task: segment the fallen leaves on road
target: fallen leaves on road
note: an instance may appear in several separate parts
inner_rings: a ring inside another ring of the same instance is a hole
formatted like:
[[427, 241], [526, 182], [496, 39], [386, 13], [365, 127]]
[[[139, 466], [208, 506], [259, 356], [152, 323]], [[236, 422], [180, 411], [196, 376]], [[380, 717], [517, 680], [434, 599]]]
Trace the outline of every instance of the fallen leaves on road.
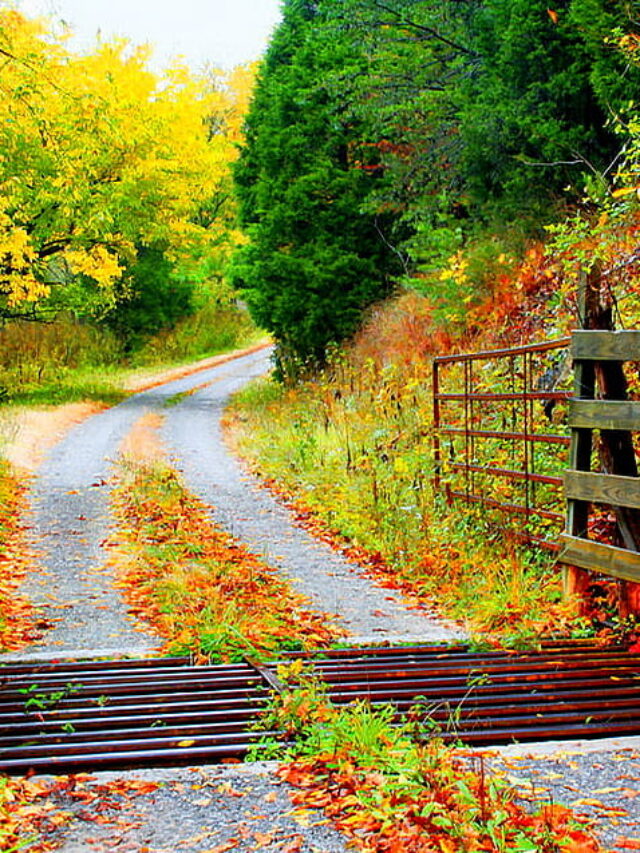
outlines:
[[135, 797], [151, 793], [159, 787], [156, 783], [138, 780], [117, 779], [107, 783], [95, 784], [92, 775], [79, 774], [44, 779], [0, 778], [0, 849], [7, 850], [27, 848], [31, 853], [44, 853], [57, 849], [61, 842], [61, 831], [76, 819], [106, 826], [117, 826], [118, 830], [126, 832], [131, 823], [123, 818], [132, 807]]
[[[307, 599], [293, 591], [290, 585], [211, 520], [209, 508], [186, 490], [175, 470], [165, 463], [158, 462], [156, 453], [154, 462], [138, 462], [135, 456], [122, 461], [118, 484], [113, 494], [113, 510], [119, 528], [112, 538], [112, 559], [118, 574], [117, 586], [123, 589], [132, 613], [148, 621], [167, 639], [166, 648], [174, 652], [190, 652], [227, 661], [248, 653], [257, 654], [281, 648], [315, 648], [326, 645], [344, 635], [326, 615], [311, 610]], [[148, 436], [143, 443], [149, 447]]]
[[27, 511], [24, 494], [26, 489], [15, 476], [7, 463], [0, 461], [0, 651], [9, 651], [19, 649], [37, 639], [41, 634], [34, 609], [26, 598], [19, 594], [18, 590], [31, 564], [22, 521]]

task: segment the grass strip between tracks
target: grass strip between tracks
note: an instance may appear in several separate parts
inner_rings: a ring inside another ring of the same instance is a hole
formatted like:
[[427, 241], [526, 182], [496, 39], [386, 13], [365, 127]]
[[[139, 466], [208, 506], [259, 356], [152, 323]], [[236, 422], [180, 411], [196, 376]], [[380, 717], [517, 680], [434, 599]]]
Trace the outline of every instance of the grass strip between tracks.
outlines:
[[212, 522], [208, 507], [186, 490], [176, 471], [163, 461], [137, 462], [129, 458], [121, 461], [119, 481], [113, 495], [113, 509], [118, 525], [112, 557], [117, 566], [117, 586], [123, 589], [132, 612], [150, 622], [166, 639], [164, 649], [173, 653], [189, 652], [206, 659], [229, 661], [248, 655], [258, 656], [278, 650], [317, 648], [327, 645], [344, 635], [326, 615], [311, 610], [307, 599], [293, 591], [291, 586], [230, 535]]

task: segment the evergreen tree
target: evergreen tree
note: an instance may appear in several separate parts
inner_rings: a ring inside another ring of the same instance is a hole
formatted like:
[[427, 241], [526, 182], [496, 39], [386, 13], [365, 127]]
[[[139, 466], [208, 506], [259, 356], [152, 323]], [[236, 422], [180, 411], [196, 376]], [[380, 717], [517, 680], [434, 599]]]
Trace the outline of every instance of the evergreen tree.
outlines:
[[329, 38], [326, 11], [332, 0], [316, 3], [306, 0], [286, 0], [284, 18], [273, 39], [261, 69], [246, 124], [246, 141], [235, 171], [241, 210], [241, 220], [251, 241], [238, 254], [232, 267], [234, 283], [244, 289], [255, 320], [276, 336], [281, 371], [294, 373], [303, 362], [321, 363], [330, 344], [341, 341], [355, 330], [365, 307], [389, 291], [389, 275], [398, 263], [384, 240], [387, 216], [363, 212], [362, 203], [380, 178], [354, 161], [352, 151], [360, 130], [330, 86], [335, 70], [364, 64], [352, 40]]

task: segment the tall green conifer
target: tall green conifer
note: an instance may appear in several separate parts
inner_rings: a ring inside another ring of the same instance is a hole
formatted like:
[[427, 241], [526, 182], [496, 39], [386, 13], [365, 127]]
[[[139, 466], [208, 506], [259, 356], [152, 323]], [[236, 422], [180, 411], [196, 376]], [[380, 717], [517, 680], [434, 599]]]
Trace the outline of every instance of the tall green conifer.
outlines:
[[237, 256], [233, 268], [234, 282], [244, 288], [255, 319], [276, 336], [281, 369], [296, 371], [304, 362], [322, 363], [328, 346], [345, 338], [356, 329], [364, 307], [389, 292], [389, 273], [397, 260], [384, 241], [385, 216], [361, 211], [364, 200], [378, 180], [377, 175], [355, 163], [350, 152], [361, 131], [330, 84], [337, 69], [363, 67], [364, 60], [351, 39], [330, 37], [324, 10], [332, 1], [286, 0], [283, 21], [274, 36], [261, 69], [246, 126], [246, 140], [236, 171], [242, 221], [250, 240]]

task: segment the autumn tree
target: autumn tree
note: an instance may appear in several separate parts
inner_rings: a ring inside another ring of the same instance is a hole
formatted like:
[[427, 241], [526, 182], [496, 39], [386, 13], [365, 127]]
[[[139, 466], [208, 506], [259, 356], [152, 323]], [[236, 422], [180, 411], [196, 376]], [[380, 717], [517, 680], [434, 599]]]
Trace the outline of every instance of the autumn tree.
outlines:
[[520, 231], [528, 234], [581, 199], [584, 189], [603, 179], [621, 149], [611, 120], [634, 95], [640, 81], [637, 70], [625, 63], [608, 38], [616, 27], [633, 27], [626, 0], [563, 0], [552, 6], [539, 0], [445, 0], [437, 4], [423, 0], [348, 0], [330, 5], [334, 37], [349, 38], [368, 59], [357, 75], [349, 67], [334, 76], [334, 91], [365, 130], [366, 150], [374, 153], [387, 177], [368, 198], [369, 209], [393, 210], [410, 238], [394, 235], [394, 246], [406, 254], [412, 270], [435, 269], [471, 235], [518, 221]]
[[4, 116], [0, 135], [0, 317], [44, 317], [66, 308], [85, 316], [104, 315], [148, 278], [148, 259], [154, 255], [185, 281], [203, 276], [211, 267], [213, 255], [225, 256], [236, 241], [228, 173], [240, 134], [239, 102], [246, 94], [234, 94], [225, 78], [196, 77], [178, 63], [159, 78], [147, 69], [148, 51], [119, 40], [99, 43], [93, 54], [77, 55], [67, 51], [64, 34], [7, 8], [0, 8], [0, 94]]

